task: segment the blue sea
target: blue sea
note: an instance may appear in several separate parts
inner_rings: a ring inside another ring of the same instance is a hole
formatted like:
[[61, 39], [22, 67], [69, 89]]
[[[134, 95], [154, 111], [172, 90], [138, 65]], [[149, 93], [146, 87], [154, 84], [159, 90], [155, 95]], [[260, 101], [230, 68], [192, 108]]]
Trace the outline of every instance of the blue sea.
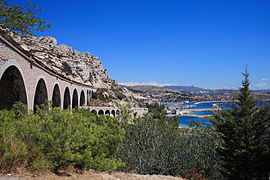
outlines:
[[188, 103], [181, 105], [184, 106], [189, 105], [193, 106], [186, 109], [207, 109], [212, 108], [213, 103], [214, 104], [218, 104], [218, 105], [223, 107], [226, 108], [230, 108], [230, 105], [228, 103], [222, 102], [205, 102], [201, 103], [197, 103], [199, 104], [193, 103]]
[[193, 121], [197, 122], [201, 122], [203, 126], [212, 125], [211, 121], [210, 123], [209, 120], [203, 118], [188, 116], [179, 116], [178, 122], [179, 120], [179, 126], [182, 127], [190, 127], [189, 124], [190, 123]]
[[[189, 125], [188, 124], [193, 121], [197, 122], [201, 122], [203, 126], [212, 125], [212, 124], [208, 119], [204, 118], [195, 117], [189, 116], [179, 116], [179, 126], [182, 127], [189, 127]], [[188, 109], [207, 109], [212, 108], [213, 103], [214, 104], [217, 104], [224, 107], [225, 108], [230, 108], [229, 104], [228, 104], [224, 102], [205, 102], [201, 103], [197, 103], [199, 104], [192, 103], [188, 103], [181, 105], [184, 106], [192, 106], [187, 108]], [[213, 113], [214, 112], [204, 111], [199, 111], [195, 112], [191, 112], [190, 114], [199, 115], [212, 115]]]
[[[193, 103], [188, 103], [181, 105], [184, 106], [192, 106], [186, 109], [205, 109], [212, 108], [213, 103], [214, 104], [218, 104], [218, 105], [223, 107], [226, 109], [230, 109], [231, 107], [229, 103], [223, 102], [205, 102], [201, 103], [197, 103], [199, 104]], [[212, 124], [208, 119], [204, 118], [195, 117], [187, 116], [179, 116], [179, 126], [182, 127], [189, 127], [189, 125], [188, 124], [193, 121], [197, 122], [198, 121], [202, 123], [204, 125], [202, 126], [212, 125]], [[197, 112], [191, 112], [191, 114], [200, 115], [211, 115], [214, 113], [207, 111], [199, 111]], [[270, 103], [269, 101], [265, 101], [263, 102], [258, 102], [257, 105], [260, 106], [266, 105]]]
[[213, 113], [214, 112], [206, 111], [198, 111], [194, 112], [190, 112], [190, 114], [199, 115], [212, 115]]

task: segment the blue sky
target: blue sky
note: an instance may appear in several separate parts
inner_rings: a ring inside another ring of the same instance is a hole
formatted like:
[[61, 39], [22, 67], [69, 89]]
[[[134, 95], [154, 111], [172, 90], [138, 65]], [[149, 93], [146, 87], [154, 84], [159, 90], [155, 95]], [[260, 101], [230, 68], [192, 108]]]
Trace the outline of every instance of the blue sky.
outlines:
[[241, 73], [246, 64], [251, 75], [252, 88], [257, 89], [270, 88], [270, 0], [264, 0], [136, 0], [79, 0], [75, 1], [67, 0], [32, 0], [45, 10], [40, 13], [41, 17], [53, 24], [51, 29], [43, 33], [37, 33], [43, 36], [48, 35], [56, 37], [59, 44], [66, 44], [72, 46], [76, 50], [87, 52], [99, 57], [112, 78], [120, 82], [138, 83], [145, 84], [151, 83], [160, 85], [164, 84], [191, 85], [207, 88], [232, 88], [239, 87], [242, 79]]

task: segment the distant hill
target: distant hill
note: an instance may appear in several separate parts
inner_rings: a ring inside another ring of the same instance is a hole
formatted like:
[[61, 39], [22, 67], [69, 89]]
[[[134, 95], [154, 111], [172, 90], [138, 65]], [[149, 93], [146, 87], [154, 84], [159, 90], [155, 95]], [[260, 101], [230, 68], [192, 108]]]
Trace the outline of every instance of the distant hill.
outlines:
[[205, 89], [193, 86], [163, 86], [166, 88], [177, 90], [185, 92], [189, 92], [200, 91], [204, 91]]
[[132, 92], [146, 98], [151, 99], [153, 100], [151, 101], [168, 102], [173, 102], [182, 101], [186, 100], [187, 97], [190, 97], [190, 94], [186, 92], [184, 92], [177, 90], [169, 88], [163, 87], [154, 86], [146, 85], [142, 85], [138, 86], [121, 86], [126, 88]]
[[270, 89], [264, 89], [262, 90], [255, 90], [258, 92], [262, 92], [269, 93], [270, 91]]
[[159, 92], [166, 93], [164, 92], [170, 93], [168, 92], [175, 93], [180, 93], [179, 90], [165, 87], [153, 86], [149, 85], [145, 85], [129, 86], [123, 86], [122, 84], [122, 87], [125, 87], [130, 90], [134, 92], [135, 93], [139, 93], [154, 92]]
[[[205, 89], [193, 86], [166, 86], [162, 87], [146, 85], [139, 85], [137, 86], [121, 86], [126, 88], [132, 92], [139, 95], [140, 96], [157, 100], [161, 102], [176, 102], [188, 100], [190, 101], [194, 101], [217, 100], [223, 99], [227, 100], [231, 100], [234, 96], [240, 90], [236, 89], [219, 89], [213, 90], [209, 89]], [[267, 88], [266, 90], [252, 90], [252, 95], [257, 99], [261, 101], [264, 100], [270, 100], [270, 92]]]

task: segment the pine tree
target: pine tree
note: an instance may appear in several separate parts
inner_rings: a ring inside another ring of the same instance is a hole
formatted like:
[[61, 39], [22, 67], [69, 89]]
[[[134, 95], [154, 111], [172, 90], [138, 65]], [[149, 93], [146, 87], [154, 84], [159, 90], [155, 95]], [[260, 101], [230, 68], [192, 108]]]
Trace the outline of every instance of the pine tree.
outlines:
[[249, 75], [246, 70], [243, 74], [244, 78], [242, 82], [242, 87], [237, 97], [237, 101], [232, 104], [232, 109], [228, 110], [223, 109], [220, 113], [215, 114], [212, 121], [217, 131], [222, 139], [222, 146], [217, 150], [223, 161], [223, 175], [228, 179], [242, 179], [246, 180], [251, 179], [268, 179], [270, 170], [269, 139], [266, 138], [267, 123], [269, 124], [269, 115], [267, 107], [258, 107], [255, 99], [251, 96], [249, 88], [250, 83], [249, 80]]
[[26, 7], [13, 4], [9, 3], [5, 0], [0, 0], [0, 27], [5, 30], [7, 31], [11, 31], [14, 33], [18, 34], [18, 33], [26, 35], [34, 35], [34, 32], [39, 31], [43, 31], [47, 29], [48, 28], [50, 28], [51, 24], [49, 24], [45, 21], [38, 17], [37, 18], [35, 12], [42, 11], [37, 6], [33, 4], [29, 0], [29, 7]]

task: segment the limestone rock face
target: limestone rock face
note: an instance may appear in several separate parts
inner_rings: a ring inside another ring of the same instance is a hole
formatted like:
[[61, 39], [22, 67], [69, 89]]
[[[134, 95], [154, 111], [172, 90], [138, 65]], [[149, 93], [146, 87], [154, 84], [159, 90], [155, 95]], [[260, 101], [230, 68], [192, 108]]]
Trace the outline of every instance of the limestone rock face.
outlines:
[[[84, 53], [79, 51], [73, 50], [70, 46], [63, 44], [57, 46], [57, 40], [54, 38], [49, 36], [45, 37], [33, 37], [13, 36], [13, 39], [25, 50], [30, 52], [34, 57], [53, 70], [63, 75], [72, 80], [94, 86], [94, 88], [99, 89], [108, 89], [108, 93], [112, 89], [120, 89], [126, 97], [126, 99], [120, 101], [126, 101], [133, 100], [131, 92], [127, 90], [123, 90], [108, 74], [101, 63], [99, 58], [89, 53]], [[113, 93], [110, 95], [114, 97]], [[132, 104], [134, 102], [127, 102]]]
[[64, 75], [70, 79], [91, 85], [92, 85], [96, 88], [111, 88], [119, 85], [110, 77], [102, 65], [98, 57], [93, 56], [89, 53], [85, 53], [78, 51], [73, 51], [72, 47], [64, 44], [57, 45], [57, 40], [54, 38], [49, 36], [45, 37], [19, 37], [19, 36], [13, 39], [25, 50], [29, 51], [36, 58], [41, 61], [50, 68]]

